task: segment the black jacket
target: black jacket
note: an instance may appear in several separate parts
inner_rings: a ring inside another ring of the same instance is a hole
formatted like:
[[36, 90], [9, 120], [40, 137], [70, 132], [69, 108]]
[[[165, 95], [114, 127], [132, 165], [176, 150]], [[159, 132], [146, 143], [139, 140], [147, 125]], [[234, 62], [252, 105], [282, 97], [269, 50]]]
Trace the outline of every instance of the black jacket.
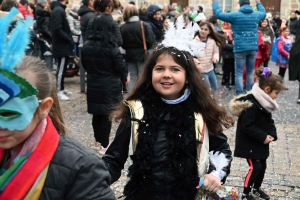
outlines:
[[[122, 35], [123, 43], [122, 47], [126, 50], [126, 61], [129, 62], [144, 62], [145, 60], [145, 54], [143, 44], [142, 34], [140, 21], [136, 21], [132, 22], [127, 22], [120, 27], [121, 35]], [[150, 49], [155, 42], [155, 40], [153, 32], [152, 32], [150, 27], [144, 22], [143, 24], [144, 26], [145, 39], [146, 41], [147, 49]]]
[[227, 42], [223, 42], [222, 55], [224, 60], [225, 59], [234, 59], [233, 47], [233, 43], [232, 42], [229, 38], [228, 36], [227, 38]]
[[[120, 32], [120, 28], [117, 22], [113, 20], [112, 16], [111, 19], [112, 19], [111, 24], [113, 29], [113, 33], [112, 34], [114, 35], [116, 44], [117, 44], [119, 48], [123, 43], [122, 37]], [[86, 41], [88, 37], [91, 37], [93, 30], [93, 23], [95, 18], [94, 16], [94, 18], [89, 21], [86, 32], [85, 39]], [[97, 15], [96, 17], [100, 17], [102, 15]], [[99, 24], [100, 26], [102, 25], [100, 24]], [[105, 15], [107, 15], [106, 13]]]
[[286, 22], [286, 26], [290, 28], [290, 33], [296, 36], [297, 35], [297, 31], [299, 27], [299, 22], [298, 18], [291, 18]]
[[263, 144], [268, 134], [274, 137], [274, 141], [277, 140], [277, 135], [276, 128], [274, 124], [274, 120], [272, 118], [272, 114], [266, 111], [259, 103], [252, 94], [246, 94], [248, 95], [239, 96], [234, 99], [230, 102], [230, 110], [234, 115], [239, 116], [237, 125], [236, 136], [236, 140], [235, 147], [234, 156], [243, 158], [258, 159], [267, 159], [269, 155], [269, 144]]
[[41, 38], [45, 40], [50, 44], [51, 44], [51, 40], [52, 38], [51, 34], [50, 17], [50, 13], [45, 10], [44, 9], [40, 4], [37, 4], [35, 13], [36, 21], [36, 30], [37, 34], [39, 34]]
[[148, 20], [146, 21], [149, 25], [150, 26], [152, 31], [154, 34], [156, 42], [158, 43], [162, 41], [164, 34], [163, 23], [162, 25], [163, 21], [161, 20], [157, 20], [151, 17], [148, 17]]
[[84, 40], [85, 42], [85, 38], [86, 30], [89, 22], [93, 17], [94, 19], [95, 14], [94, 10], [93, 10], [88, 7], [84, 5], [82, 5], [79, 10], [78, 13], [78, 14], [80, 17], [80, 27], [82, 35], [83, 42]]
[[293, 46], [290, 51], [289, 68], [289, 80], [292, 81], [298, 80], [300, 82], [300, 48], [300, 40], [298, 39], [293, 45]]
[[73, 44], [72, 34], [66, 16], [66, 11], [65, 13], [66, 6], [62, 4], [58, 1], [53, 1], [55, 2], [51, 2], [51, 11], [52, 9], [51, 18], [51, 22], [52, 44], [52, 51], [53, 57], [65, 57], [71, 55], [73, 55]]
[[[191, 116], [194, 112], [190, 106], [190, 101], [185, 102], [175, 105], [170, 105], [160, 102], [161, 100], [150, 98], [147, 101], [155, 102], [153, 104], [143, 103], [144, 113], [144, 123], [142, 119], [138, 131], [138, 142], [135, 153], [130, 156], [134, 163], [129, 168], [129, 174], [130, 180], [125, 187], [124, 193], [128, 199], [164, 199], [194, 199], [197, 185], [199, 183], [198, 166], [196, 161], [197, 153], [197, 142], [195, 136], [195, 119]], [[132, 123], [130, 115], [123, 117], [123, 119], [116, 133], [115, 138], [103, 158], [107, 166], [112, 178], [111, 184], [118, 180], [125, 163], [128, 158], [128, 154], [130, 146]], [[231, 153], [230, 148], [227, 142], [227, 138], [223, 133], [216, 136], [209, 136], [209, 151], [219, 152], [224, 154], [229, 161], [229, 165], [223, 168], [226, 174], [222, 181], [225, 182], [226, 177], [230, 171]], [[208, 173], [216, 169], [215, 165], [209, 165]], [[176, 132], [182, 132], [178, 129], [186, 130], [184, 134], [177, 136]], [[184, 198], [179, 197], [184, 190]], [[175, 120], [177, 124], [172, 123]], [[139, 159], [145, 157], [145, 153], [147, 156], [143, 159]], [[175, 190], [179, 187], [181, 189]]]
[[[94, 32], [92, 24], [93, 20], [91, 20], [91, 24], [89, 24], [86, 34], [86, 40], [83, 47], [82, 52], [82, 64], [85, 69], [87, 73], [87, 96], [88, 112], [92, 114], [101, 115], [109, 115], [115, 105], [119, 104], [119, 103], [122, 98], [122, 84], [120, 79], [121, 75], [125, 70], [125, 65], [123, 57], [120, 52], [115, 40], [114, 44], [107, 45], [101, 42], [101, 33], [98, 31]], [[112, 22], [114, 20], [111, 18]], [[115, 25], [111, 24], [113, 26]]]
[[112, 200], [116, 199], [114, 193], [109, 187], [110, 181], [110, 176], [105, 165], [101, 159], [89, 150], [70, 137], [60, 136], [58, 147], [50, 164], [44, 186], [39, 200], [81, 200], [85, 199], [94, 200]]

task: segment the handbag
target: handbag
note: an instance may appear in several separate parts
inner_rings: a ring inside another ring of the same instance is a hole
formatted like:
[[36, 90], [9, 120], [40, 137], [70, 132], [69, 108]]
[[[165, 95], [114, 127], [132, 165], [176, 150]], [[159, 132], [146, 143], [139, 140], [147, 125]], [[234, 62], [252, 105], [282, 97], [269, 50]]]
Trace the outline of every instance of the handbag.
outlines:
[[143, 21], [140, 21], [141, 28], [142, 34], [143, 45], [145, 57], [147, 59], [149, 55], [148, 54], [147, 46], [145, 37], [144, 26]]

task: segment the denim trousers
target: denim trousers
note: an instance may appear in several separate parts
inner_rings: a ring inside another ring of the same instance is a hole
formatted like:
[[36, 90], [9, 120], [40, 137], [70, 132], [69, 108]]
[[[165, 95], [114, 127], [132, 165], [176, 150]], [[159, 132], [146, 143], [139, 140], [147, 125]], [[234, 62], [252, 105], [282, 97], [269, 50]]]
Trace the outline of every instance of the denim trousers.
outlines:
[[244, 86], [243, 83], [243, 73], [245, 65], [246, 67], [246, 90], [249, 91], [251, 90], [254, 83], [254, 69], [256, 58], [257, 51], [244, 51], [246, 52], [242, 52], [234, 53], [235, 63], [235, 76], [236, 94], [238, 95], [243, 93]]
[[211, 71], [207, 73], [203, 73], [203, 75], [209, 87], [210, 86], [213, 90], [217, 90], [218, 89], [218, 85], [216, 77], [214, 70]]

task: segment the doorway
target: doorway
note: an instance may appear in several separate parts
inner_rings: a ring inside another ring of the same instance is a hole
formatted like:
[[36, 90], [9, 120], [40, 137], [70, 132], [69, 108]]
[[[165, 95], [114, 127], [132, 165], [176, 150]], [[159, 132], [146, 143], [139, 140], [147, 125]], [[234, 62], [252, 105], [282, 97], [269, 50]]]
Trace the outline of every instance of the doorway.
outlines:
[[188, 7], [188, 0], [170, 0], [170, 5], [172, 5], [172, 3], [177, 3], [179, 7], [179, 5], [180, 5], [182, 9], [186, 7], [187, 5]]
[[275, 12], [280, 12], [281, 2], [281, 0], [261, 0], [261, 2], [265, 8], [267, 12], [269, 12], [273, 14]]

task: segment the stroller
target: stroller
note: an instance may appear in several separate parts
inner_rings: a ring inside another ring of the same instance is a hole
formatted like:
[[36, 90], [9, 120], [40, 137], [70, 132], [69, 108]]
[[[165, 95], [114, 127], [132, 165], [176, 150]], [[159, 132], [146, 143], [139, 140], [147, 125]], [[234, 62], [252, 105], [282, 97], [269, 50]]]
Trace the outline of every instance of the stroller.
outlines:
[[[73, 55], [68, 57], [70, 58], [66, 61], [68, 62], [67, 66], [67, 70], [65, 76], [66, 77], [72, 77], [77, 76], [79, 71], [80, 65], [80, 61], [79, 57]], [[48, 48], [48, 49], [52, 54], [51, 50], [52, 51], [51, 45], [45, 40], [41, 38], [38, 38], [38, 40], [39, 40], [45, 43], [45, 44]], [[41, 55], [41, 50], [40, 53]]]

